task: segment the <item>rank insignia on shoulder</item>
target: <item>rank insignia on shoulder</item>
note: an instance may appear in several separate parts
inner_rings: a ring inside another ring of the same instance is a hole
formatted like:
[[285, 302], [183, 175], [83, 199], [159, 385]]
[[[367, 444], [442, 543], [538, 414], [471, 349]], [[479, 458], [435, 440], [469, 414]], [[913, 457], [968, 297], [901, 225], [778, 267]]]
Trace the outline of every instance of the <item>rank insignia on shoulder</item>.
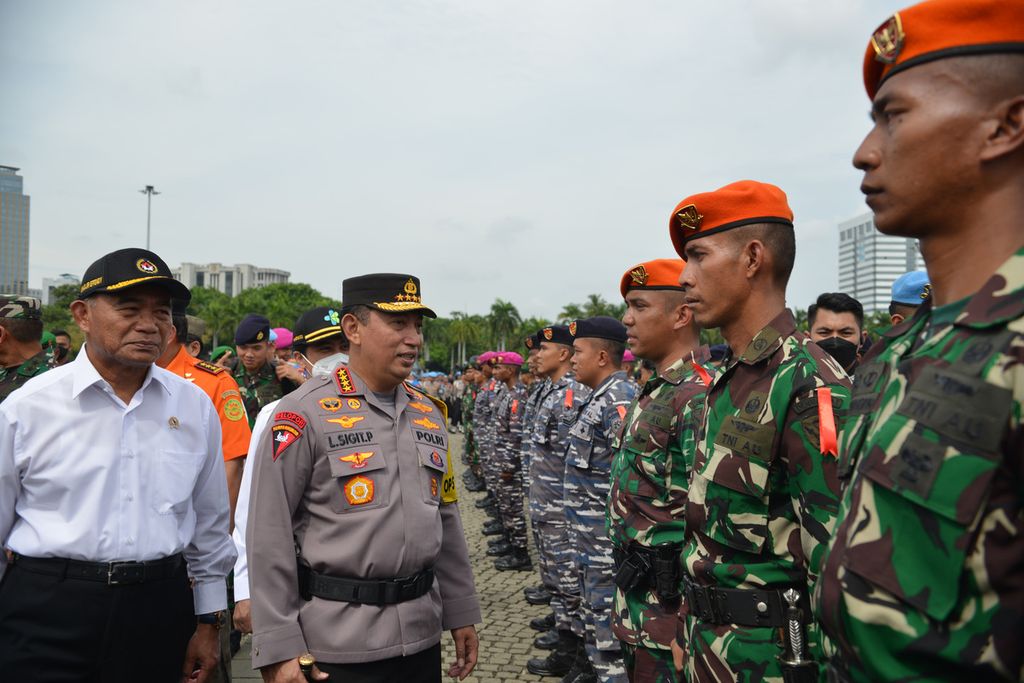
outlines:
[[430, 420], [425, 416], [421, 418], [416, 420], [412, 420], [412, 423], [430, 430], [436, 430], [440, 429], [440, 425]]
[[418, 401], [414, 401], [409, 403], [408, 405], [413, 408], [421, 412], [426, 413], [432, 412], [433, 408], [429, 405]]
[[319, 399], [318, 403], [321, 408], [329, 412], [336, 412], [341, 409], [342, 405], [341, 401], [338, 398], [330, 397]]
[[326, 420], [327, 422], [337, 424], [346, 429], [350, 429], [357, 423], [365, 419], [365, 416], [359, 415], [354, 416], [352, 415], [345, 415], [337, 418], [330, 418]]
[[374, 481], [362, 475], [354, 477], [344, 485], [344, 493], [350, 505], [360, 505], [368, 503], [372, 501], [374, 496]]
[[205, 361], [199, 361], [195, 363], [195, 367], [215, 375], [225, 372], [225, 369], [221, 367]]
[[272, 458], [275, 462], [285, 450], [299, 439], [301, 435], [301, 431], [294, 426], [286, 425], [275, 425], [272, 427], [273, 439], [275, 446]]
[[346, 366], [342, 366], [337, 369], [336, 376], [339, 393], [344, 394], [350, 394], [355, 392], [355, 388], [349, 371]]
[[369, 459], [375, 455], [375, 451], [369, 451], [367, 452], [356, 452], [343, 456], [339, 456], [339, 461], [350, 463], [355, 470], [366, 466]]

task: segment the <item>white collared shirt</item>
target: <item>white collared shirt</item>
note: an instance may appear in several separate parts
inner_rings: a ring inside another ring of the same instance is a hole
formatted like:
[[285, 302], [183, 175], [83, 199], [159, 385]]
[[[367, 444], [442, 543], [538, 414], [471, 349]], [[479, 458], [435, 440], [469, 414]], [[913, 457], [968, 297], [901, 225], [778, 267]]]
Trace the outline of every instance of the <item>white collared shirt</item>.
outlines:
[[[14, 552], [31, 557], [55, 557], [97, 562], [153, 560], [183, 552], [195, 584], [194, 598], [197, 615], [226, 608], [226, 576], [236, 559], [228, 530], [229, 507], [221, 447], [220, 425], [213, 404], [199, 388], [154, 364], [127, 406], [94, 368], [84, 347], [74, 361], [30, 380], [0, 404], [0, 541]], [[0, 552], [0, 574], [5, 569], [6, 559]]]
[[232, 537], [237, 555], [234, 567], [234, 598], [236, 602], [250, 599], [250, 593], [245, 538], [256, 453], [258, 445], [280, 400], [265, 405], [258, 414], [253, 426], [251, 439], [239, 491], [235, 512], [235, 524]]

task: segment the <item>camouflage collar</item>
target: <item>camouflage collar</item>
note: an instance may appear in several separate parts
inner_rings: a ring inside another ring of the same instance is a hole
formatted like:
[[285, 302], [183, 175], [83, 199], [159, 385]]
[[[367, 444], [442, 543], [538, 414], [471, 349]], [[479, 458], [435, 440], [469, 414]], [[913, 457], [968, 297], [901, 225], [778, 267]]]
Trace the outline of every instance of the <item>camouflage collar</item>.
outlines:
[[590, 398], [592, 400], [607, 391], [609, 387], [616, 382], [628, 380], [627, 379], [626, 371], [620, 370], [611, 374], [600, 383], [593, 391]]
[[704, 345], [692, 350], [690, 355], [682, 357], [673, 363], [658, 376], [669, 384], [678, 385], [692, 373], [693, 363], [704, 364], [711, 359], [710, 350], [707, 345]]
[[782, 345], [784, 339], [792, 335], [796, 330], [796, 320], [791, 311], [787, 308], [755, 335], [742, 354], [738, 357], [738, 361], [750, 365], [758, 363], [774, 354]]
[[999, 267], [980, 290], [974, 294], [954, 324], [958, 326], [964, 326], [980, 329], [1007, 323], [1024, 315], [1024, 248], [1021, 248]]
[[34, 376], [39, 373], [41, 368], [45, 368], [51, 365], [51, 359], [45, 350], [43, 350], [23, 362], [17, 369], [18, 374], [23, 376], [30, 377]]

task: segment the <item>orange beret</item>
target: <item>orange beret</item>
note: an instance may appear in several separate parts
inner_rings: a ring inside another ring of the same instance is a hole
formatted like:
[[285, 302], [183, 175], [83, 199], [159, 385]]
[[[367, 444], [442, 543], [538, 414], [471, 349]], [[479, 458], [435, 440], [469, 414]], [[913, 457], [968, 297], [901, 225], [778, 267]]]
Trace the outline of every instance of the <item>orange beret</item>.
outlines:
[[873, 33], [866, 50], [863, 68], [864, 81], [868, 95], [873, 99], [881, 85], [889, 76], [920, 64], [948, 57], [1024, 51], [1024, 4], [1018, 0], [928, 0], [894, 14]]
[[684, 248], [686, 242], [701, 237], [750, 224], [776, 223], [792, 226], [793, 214], [788, 204], [786, 194], [779, 188], [770, 184], [747, 180], [741, 180], [725, 186], [714, 191], [692, 195], [679, 202], [670, 217], [670, 235], [677, 253], [685, 259]]
[[682, 287], [679, 283], [680, 276], [685, 266], [685, 261], [678, 259], [656, 259], [639, 264], [629, 269], [622, 277], [620, 283], [620, 292], [624, 298], [630, 289], [644, 289], [659, 290], [672, 289], [682, 291]]

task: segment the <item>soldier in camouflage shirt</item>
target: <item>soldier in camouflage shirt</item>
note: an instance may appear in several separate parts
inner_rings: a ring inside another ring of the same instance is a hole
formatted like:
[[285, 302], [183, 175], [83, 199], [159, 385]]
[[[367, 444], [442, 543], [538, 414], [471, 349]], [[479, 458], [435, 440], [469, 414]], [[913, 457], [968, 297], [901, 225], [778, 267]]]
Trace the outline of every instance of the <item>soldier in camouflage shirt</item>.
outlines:
[[496, 511], [497, 500], [496, 495], [496, 484], [493, 467], [493, 443], [491, 439], [491, 421], [492, 405], [497, 383], [492, 377], [493, 369], [491, 362], [494, 352], [488, 351], [479, 355], [480, 370], [483, 380], [477, 391], [473, 412], [474, 434], [475, 446], [482, 473], [486, 486], [487, 494], [483, 500], [479, 502], [480, 506]]
[[490, 548], [488, 554], [506, 554], [495, 562], [495, 567], [500, 570], [528, 570], [532, 569], [527, 547], [526, 521], [523, 505], [523, 487], [522, 466], [520, 457], [522, 436], [520, 422], [525, 405], [526, 388], [519, 380], [519, 373], [523, 360], [518, 353], [505, 351], [496, 353], [494, 375], [503, 388], [496, 402], [495, 419], [496, 444], [495, 451], [499, 507], [508, 545], [508, 553], [502, 553], [505, 547]]
[[[521, 449], [521, 459], [524, 482], [524, 489], [528, 502], [531, 488], [530, 469], [532, 446], [531, 433], [537, 411], [542, 400], [552, 389], [550, 379], [539, 372], [537, 363], [540, 346], [541, 333], [539, 330], [524, 341], [528, 351], [527, 364], [535, 379], [528, 389], [528, 395], [519, 425], [523, 435]], [[551, 594], [543, 583], [524, 589], [524, 594], [529, 604], [547, 604], [551, 598]], [[537, 630], [546, 630], [554, 627], [554, 613], [549, 613], [546, 617], [535, 619], [530, 625]], [[537, 525], [531, 520], [530, 527], [536, 549], [541, 546]], [[532, 506], [528, 503], [526, 507], [528, 516]]]
[[238, 363], [233, 373], [233, 377], [237, 383], [248, 418], [249, 425], [251, 429], [259, 412], [265, 405], [278, 400], [298, 386], [293, 381], [279, 378], [278, 374], [270, 361], [274, 353], [269, 341], [270, 323], [265, 317], [256, 315], [247, 315], [239, 324], [235, 332], [235, 340]]
[[40, 301], [32, 297], [9, 295], [0, 295], [0, 401], [4, 400], [7, 396], [30, 379], [52, 368], [56, 362], [43, 348], [40, 342], [43, 330]]
[[828, 672], [835, 681], [1024, 681], [1024, 233], [1024, 79], [1024, 4], [989, 0], [969, 3], [958, 1], [925, 2], [898, 13], [902, 32], [893, 31], [897, 18], [889, 18], [874, 35], [865, 55], [865, 83], [874, 103], [875, 125], [854, 156], [880, 233], [918, 238], [931, 284], [931, 296], [912, 317], [886, 332], [859, 368], [841, 444], [840, 476], [845, 488], [838, 522], [820, 579], [817, 606], [822, 625], [839, 651]]
[[[688, 303], [701, 327], [719, 327], [730, 346], [719, 373], [708, 389], [705, 416], [697, 443], [686, 508], [685, 674], [691, 681], [784, 681], [783, 660], [822, 660], [820, 632], [809, 618], [809, 595], [818, 574], [838, 506], [837, 419], [848, 403], [850, 380], [833, 358], [796, 329], [795, 318], [785, 306], [785, 290], [796, 254], [792, 215], [785, 194], [776, 186], [742, 180], [712, 192], [691, 196], [680, 202], [671, 216], [670, 231], [676, 250], [688, 260], [680, 280]], [[786, 681], [818, 681], [820, 674], [815, 661], [807, 665], [785, 664]], [[791, 605], [800, 616], [796, 629], [791, 628]]]
[[566, 679], [579, 683], [624, 683], [627, 679], [623, 664], [620, 644], [612, 632], [612, 599], [614, 592], [614, 565], [612, 547], [605, 524], [605, 513], [608, 502], [613, 443], [637, 388], [620, 367], [626, 339], [626, 328], [615, 318], [599, 316], [570, 323], [569, 329], [574, 338], [572, 368], [577, 380], [593, 391], [580, 410], [579, 417], [570, 429], [565, 461], [564, 501], [570, 543], [577, 553], [575, 567], [581, 591], [580, 609], [573, 623], [573, 632], [584, 640], [585, 647], [573, 667], [583, 675], [575, 678], [571, 670]]
[[[622, 575], [614, 596], [614, 634], [624, 645], [629, 680], [653, 683], [674, 683], [677, 677], [669, 647], [677, 635], [679, 600], [682, 584], [679, 556], [684, 539], [686, 491], [707, 386], [714, 371], [707, 346], [700, 346], [699, 335], [678, 280], [685, 264], [681, 259], [658, 259], [639, 264], [625, 272], [619, 287], [628, 308], [623, 319], [634, 355], [656, 364], [657, 372], [642, 388], [636, 401], [628, 409], [622, 434], [618, 436], [611, 471], [611, 488], [607, 509], [607, 523]], [[662, 568], [662, 573], [676, 572], [668, 582], [675, 594], [658, 596], [653, 557], [656, 546], [663, 554], [671, 547], [675, 562]], [[627, 558], [631, 566], [648, 567], [627, 577]]]
[[571, 631], [573, 615], [578, 608], [579, 587], [575, 570], [574, 550], [569, 545], [564, 506], [565, 453], [568, 442], [568, 434], [581, 406], [589, 396], [590, 390], [576, 381], [570, 369], [572, 350], [572, 338], [566, 326], [556, 325], [542, 329], [538, 369], [551, 380], [551, 389], [543, 398], [531, 427], [530, 519], [537, 530], [538, 548], [543, 583], [552, 594], [551, 604], [560, 641], [547, 658], [529, 660], [527, 665], [530, 672], [539, 675], [561, 676], [568, 672], [582, 643]]
[[476, 357], [473, 357], [463, 375], [465, 383], [465, 388], [461, 398], [462, 406], [462, 418], [464, 459], [470, 467], [464, 478], [468, 490], [473, 491], [485, 490], [485, 486], [475, 440], [473, 426], [473, 416], [477, 391], [482, 380], [482, 376], [476, 366]]

